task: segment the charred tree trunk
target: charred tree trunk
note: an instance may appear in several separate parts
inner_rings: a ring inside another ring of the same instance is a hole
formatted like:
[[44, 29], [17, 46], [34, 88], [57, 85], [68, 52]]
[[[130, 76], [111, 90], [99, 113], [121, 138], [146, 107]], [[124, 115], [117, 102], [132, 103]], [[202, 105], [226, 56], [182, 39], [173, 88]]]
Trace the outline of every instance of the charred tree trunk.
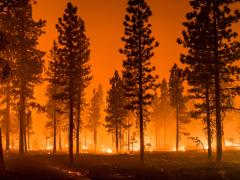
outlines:
[[5, 168], [3, 154], [2, 140], [1, 129], [0, 130], [0, 176], [2, 176], [5, 172]]
[[62, 149], [61, 136], [61, 130], [60, 126], [58, 130], [59, 138], [59, 151], [63, 150]]
[[74, 122], [73, 115], [74, 115], [73, 112], [74, 114], [73, 109], [74, 105], [73, 100], [73, 80], [71, 77], [70, 88], [70, 92], [69, 107], [70, 112], [69, 115], [69, 159], [71, 164], [73, 164], [73, 126]]
[[206, 110], [207, 114], [206, 119], [207, 123], [207, 127], [208, 143], [208, 158], [211, 159], [212, 157], [212, 137], [211, 126], [210, 111], [210, 104], [209, 93], [209, 89], [210, 88], [206, 87]]
[[176, 152], [178, 152], [179, 146], [179, 103], [177, 100], [176, 113]]
[[28, 130], [27, 136], [28, 146], [28, 150], [31, 151], [31, 136], [30, 138], [31, 134], [30, 136], [30, 130]]
[[130, 125], [129, 116], [128, 118], [128, 123], [127, 136], [127, 146], [129, 152], [130, 150]]
[[120, 153], [122, 150], [122, 129], [120, 124], [119, 126], [119, 147]]
[[56, 154], [57, 145], [56, 141], [57, 137], [57, 126], [56, 111], [56, 102], [54, 101], [53, 116], [53, 127], [54, 125], [53, 130], [53, 154]]
[[6, 98], [7, 96], [6, 101], [6, 128], [5, 126], [6, 130], [6, 151], [9, 151], [10, 149], [10, 91], [9, 82], [7, 82], [7, 87]]
[[20, 96], [19, 113], [19, 124], [20, 128], [19, 133], [19, 152], [20, 154], [24, 154], [24, 142], [25, 126], [25, 89], [24, 91], [25, 87], [25, 86], [23, 82], [21, 82], [20, 91]]
[[[138, 56], [139, 56], [139, 88], [139, 117], [140, 135], [140, 159], [141, 163], [144, 163], [144, 125], [143, 108], [143, 72], [142, 55], [142, 48], [141, 39], [141, 35], [139, 34], [138, 44], [139, 48]], [[140, 34], [140, 29], [139, 32]], [[138, 8], [140, 8], [139, 6]]]
[[81, 92], [78, 93], [77, 108], [77, 119], [76, 134], [76, 155], [78, 158], [79, 154], [80, 140], [80, 130], [81, 114], [81, 96], [80, 94]]
[[94, 132], [93, 137], [94, 135], [93, 139], [94, 137], [94, 150], [96, 154], [97, 150], [97, 134], [96, 123], [94, 126]]
[[222, 127], [221, 110], [221, 95], [220, 74], [220, 70], [219, 72], [220, 67], [218, 49], [218, 43], [219, 39], [218, 34], [218, 28], [217, 30], [218, 24], [217, 18], [218, 16], [218, 1], [214, 1], [214, 22], [215, 32], [214, 36], [215, 48], [214, 52], [215, 60], [215, 99], [216, 117], [216, 137], [217, 149], [216, 147], [217, 153], [217, 161], [220, 162], [222, 161]]
[[74, 121], [74, 73], [74, 59], [71, 55], [69, 58], [70, 62], [69, 71], [69, 140], [68, 144], [69, 146], [69, 158], [70, 164], [73, 164], [73, 139]]
[[116, 127], [115, 132], [115, 136], [116, 150], [117, 154], [119, 152], [119, 148], [118, 137], [119, 139], [118, 130], [118, 124], [116, 120]]
[[27, 132], [26, 125], [25, 123], [24, 130], [24, 151], [27, 152], [28, 151], [28, 147], [27, 136]]

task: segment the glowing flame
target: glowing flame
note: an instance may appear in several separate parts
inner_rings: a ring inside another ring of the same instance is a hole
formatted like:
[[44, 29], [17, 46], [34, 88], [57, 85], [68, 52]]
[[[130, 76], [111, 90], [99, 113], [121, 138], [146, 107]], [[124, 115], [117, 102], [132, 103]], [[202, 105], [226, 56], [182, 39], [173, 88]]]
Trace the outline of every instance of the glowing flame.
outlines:
[[108, 148], [106, 148], [102, 151], [109, 154], [112, 154], [112, 149]]

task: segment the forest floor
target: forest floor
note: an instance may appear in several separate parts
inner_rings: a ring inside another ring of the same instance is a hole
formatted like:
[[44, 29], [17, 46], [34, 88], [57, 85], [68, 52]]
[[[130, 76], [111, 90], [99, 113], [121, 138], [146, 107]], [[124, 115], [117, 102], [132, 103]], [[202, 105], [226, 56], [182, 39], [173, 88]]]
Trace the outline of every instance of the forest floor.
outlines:
[[68, 156], [65, 154], [61, 154], [53, 156], [49, 153], [42, 153], [38, 152], [26, 154], [23, 158], [13, 153], [6, 155], [5, 159], [7, 172], [5, 177], [0, 177], [0, 180], [78, 180], [97, 179], [101, 180], [116, 179], [132, 179], [137, 180], [146, 179], [153, 180], [158, 179], [165, 180], [198, 180], [207, 179], [211, 180], [224, 179], [233, 179], [240, 180], [240, 151], [228, 151], [224, 153], [223, 163], [220, 165], [216, 164], [214, 160], [208, 161], [205, 154], [197, 152], [181, 152], [177, 153], [173, 152], [165, 153], [146, 153], [144, 165], [140, 165], [138, 155], [129, 155], [125, 154], [119, 155], [102, 155], [82, 154], [75, 162], [73, 166], [70, 166], [68, 162]]

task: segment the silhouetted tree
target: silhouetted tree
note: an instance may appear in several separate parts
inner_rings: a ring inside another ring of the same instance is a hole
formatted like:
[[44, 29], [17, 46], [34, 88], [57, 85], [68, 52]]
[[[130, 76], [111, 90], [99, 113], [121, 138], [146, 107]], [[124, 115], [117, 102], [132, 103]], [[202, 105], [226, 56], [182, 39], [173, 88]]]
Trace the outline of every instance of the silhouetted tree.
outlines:
[[[197, 11], [191, 12], [186, 15], [188, 21], [183, 24], [186, 28], [183, 32], [183, 40], [178, 39], [178, 43], [183, 45], [185, 47], [189, 48], [187, 55], [181, 55], [181, 60], [183, 63], [187, 62], [189, 66], [188, 66], [185, 74], [189, 84], [192, 87], [189, 91], [190, 95], [189, 97], [198, 101], [195, 104], [195, 110], [191, 111], [190, 113], [193, 118], [203, 118], [203, 119], [207, 126], [208, 144], [208, 157], [211, 158], [212, 154], [212, 150], [211, 146], [212, 142], [212, 128], [211, 115], [213, 110], [213, 105], [209, 104], [215, 100], [213, 100], [214, 84], [214, 77], [213, 73], [214, 69], [210, 52], [211, 52], [213, 48], [213, 44], [209, 43], [209, 38], [210, 34], [207, 33], [211, 22], [210, 18], [210, 14], [208, 14], [208, 5], [205, 1], [206, 4], [202, 4], [200, 9]], [[194, 7], [194, 3], [190, 4]], [[210, 106], [212, 107], [210, 110]]]
[[89, 49], [89, 40], [86, 36], [85, 31], [85, 25], [83, 20], [81, 20], [79, 24], [80, 28], [78, 38], [79, 38], [78, 51], [80, 57], [79, 61], [77, 65], [77, 76], [78, 74], [77, 85], [78, 87], [76, 108], [77, 112], [76, 123], [76, 151], [77, 157], [79, 154], [79, 150], [80, 132], [81, 114], [81, 110], [85, 109], [84, 108], [85, 102], [85, 89], [89, 86], [91, 79], [92, 81], [91, 70], [91, 66], [89, 63], [90, 50]]
[[[0, 19], [1, 25], [0, 36], [0, 40], [1, 58], [0, 63], [1, 73], [1, 77], [4, 76], [10, 76], [10, 69], [12, 64], [13, 58], [13, 53], [12, 49], [14, 48], [13, 43], [15, 40], [11, 34], [12, 30], [10, 26], [12, 26], [11, 21], [14, 15], [14, 8], [18, 8], [24, 6], [27, 2], [27, 0], [18, 1], [16, 0], [5, 0], [0, 2], [0, 13], [1, 17]], [[6, 151], [9, 151], [10, 137], [10, 108], [11, 94], [12, 96], [11, 89], [11, 79], [12, 78], [8, 77], [7, 81], [2, 85], [3, 91], [4, 100], [2, 101], [3, 105], [6, 105], [3, 115], [3, 125], [5, 133], [6, 141], [5, 146], [6, 144]]]
[[[107, 129], [109, 133], [115, 133], [115, 135], [116, 151], [119, 152], [119, 140], [120, 138], [121, 139], [121, 134], [123, 134], [119, 131], [127, 126], [126, 121], [128, 111], [127, 111], [125, 107], [126, 105], [126, 97], [124, 93], [123, 84], [123, 82], [117, 71], [115, 71], [114, 76], [110, 79], [110, 83], [111, 87], [108, 92], [107, 95], [107, 105], [106, 109], [105, 126]], [[121, 140], [120, 141], [120, 145], [121, 144]]]
[[19, 147], [19, 151], [22, 155], [26, 146], [26, 140], [25, 136], [26, 132], [26, 107], [30, 101], [34, 100], [33, 89], [36, 84], [40, 83], [42, 79], [41, 75], [43, 68], [43, 60], [44, 52], [37, 49], [38, 42], [38, 38], [43, 33], [42, 28], [45, 24], [45, 22], [41, 20], [39, 21], [34, 21], [32, 17], [32, 5], [30, 1], [23, 6], [14, 8], [12, 11], [13, 15], [8, 17], [7, 23], [5, 25], [10, 28], [8, 30], [7, 28], [8, 36], [12, 36], [13, 41], [11, 47], [15, 47], [11, 51], [14, 56], [14, 61], [11, 67], [13, 94], [14, 92], [15, 99], [17, 99], [18, 107], [16, 110], [19, 111]]
[[[150, 60], [153, 55], [153, 49], [159, 45], [152, 36], [151, 24], [147, 21], [152, 14], [152, 13], [148, 4], [143, 0], [128, 0], [127, 14], [124, 21], [125, 31], [125, 37], [122, 38], [122, 41], [125, 42], [125, 47], [119, 51], [126, 56], [126, 58], [123, 63], [123, 75], [125, 83], [125, 90], [126, 94], [130, 99], [128, 107], [137, 111], [139, 118], [140, 140], [140, 156], [141, 162], [144, 162], [144, 125], [147, 120], [148, 108], [153, 98], [154, 90], [157, 86], [156, 81], [157, 77], [154, 77], [152, 74], [155, 69], [151, 64]], [[144, 112], [146, 113], [144, 116]]]
[[98, 126], [100, 126], [101, 110], [102, 94], [101, 90], [99, 88], [100, 91], [96, 91], [94, 88], [93, 93], [93, 95], [90, 102], [89, 113], [89, 119], [88, 126], [91, 130], [93, 133], [94, 149], [96, 153], [97, 150], [98, 141], [97, 143], [98, 132]]
[[181, 124], [185, 124], [189, 122], [186, 116], [186, 106], [185, 104], [187, 100], [185, 96], [183, 94], [184, 89], [183, 84], [184, 79], [183, 74], [183, 70], [179, 68], [175, 63], [170, 72], [169, 86], [170, 104], [175, 109], [176, 113], [176, 151], [178, 151], [180, 138], [180, 126]]
[[167, 127], [168, 121], [170, 118], [171, 110], [170, 101], [169, 92], [168, 81], [167, 83], [166, 79], [163, 79], [160, 86], [160, 119], [162, 123], [163, 135], [163, 142], [164, 149], [165, 151], [167, 141], [166, 143]]
[[59, 18], [59, 22], [56, 26], [59, 34], [58, 39], [58, 43], [59, 63], [56, 63], [59, 69], [59, 75], [58, 82], [62, 87], [61, 93], [58, 94], [58, 98], [62, 100], [66, 105], [67, 112], [69, 113], [69, 152], [70, 162], [73, 163], [73, 141], [74, 119], [74, 110], [77, 109], [77, 138], [76, 136], [77, 153], [79, 153], [79, 140], [80, 118], [80, 113], [81, 107], [83, 103], [84, 93], [85, 88], [89, 85], [90, 80], [92, 79], [91, 72], [91, 67], [88, 63], [89, 59], [89, 41], [86, 37], [85, 32], [85, 28], [83, 20], [77, 15], [77, 8], [72, 3], [68, 3], [66, 8], [65, 13], [62, 18]]
[[[240, 15], [239, 9], [233, 12], [231, 8], [238, 0], [229, 1], [225, 0], [221, 1], [213, 0], [215, 1], [204, 1], [191, 1], [191, 5], [194, 10], [187, 15], [188, 21], [184, 25], [188, 30], [183, 32], [184, 40], [184, 46], [189, 48], [188, 56], [181, 59], [183, 63], [198, 69], [195, 67], [203, 67], [203, 73], [199, 74], [205, 74], [205, 79], [209, 77], [208, 72], [212, 73], [209, 83], [213, 82], [213, 88], [206, 87], [207, 83], [205, 83], [205, 91], [213, 89], [214, 91], [214, 103], [216, 120], [217, 154], [217, 161], [221, 162], [222, 156], [222, 136], [223, 132], [222, 123], [224, 111], [230, 110], [234, 110], [232, 101], [235, 95], [239, 94], [239, 87], [236, 87], [233, 82], [237, 80], [237, 74], [239, 73], [239, 69], [235, 64], [240, 55], [239, 50], [240, 43], [235, 40], [238, 34], [232, 30], [233, 24], [239, 21]], [[196, 78], [195, 81], [200, 80]]]

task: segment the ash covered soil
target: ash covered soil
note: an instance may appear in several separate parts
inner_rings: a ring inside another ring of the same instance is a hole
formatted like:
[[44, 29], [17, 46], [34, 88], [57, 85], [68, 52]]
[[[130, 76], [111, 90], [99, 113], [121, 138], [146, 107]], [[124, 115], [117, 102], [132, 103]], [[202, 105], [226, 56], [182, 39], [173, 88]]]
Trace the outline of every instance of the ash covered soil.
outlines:
[[7, 172], [5, 177], [0, 177], [0, 180], [78, 180], [97, 179], [101, 180], [116, 179], [132, 179], [137, 180], [146, 179], [153, 180], [157, 179], [166, 180], [203, 180], [207, 179], [211, 180], [222, 179], [233, 179], [240, 180], [240, 151], [228, 151], [224, 153], [223, 163], [220, 165], [215, 163], [214, 158], [212, 161], [208, 161], [205, 154], [198, 152], [182, 152], [176, 153], [172, 152], [166, 153], [146, 153], [144, 165], [140, 165], [138, 155], [129, 155], [125, 154], [119, 155], [104, 155], [82, 154], [77, 160], [76, 158], [73, 167], [68, 162], [68, 156], [65, 154], [58, 154], [53, 156], [49, 153], [35, 152], [29, 153], [21, 157], [14, 153], [5, 154], [5, 160]]

